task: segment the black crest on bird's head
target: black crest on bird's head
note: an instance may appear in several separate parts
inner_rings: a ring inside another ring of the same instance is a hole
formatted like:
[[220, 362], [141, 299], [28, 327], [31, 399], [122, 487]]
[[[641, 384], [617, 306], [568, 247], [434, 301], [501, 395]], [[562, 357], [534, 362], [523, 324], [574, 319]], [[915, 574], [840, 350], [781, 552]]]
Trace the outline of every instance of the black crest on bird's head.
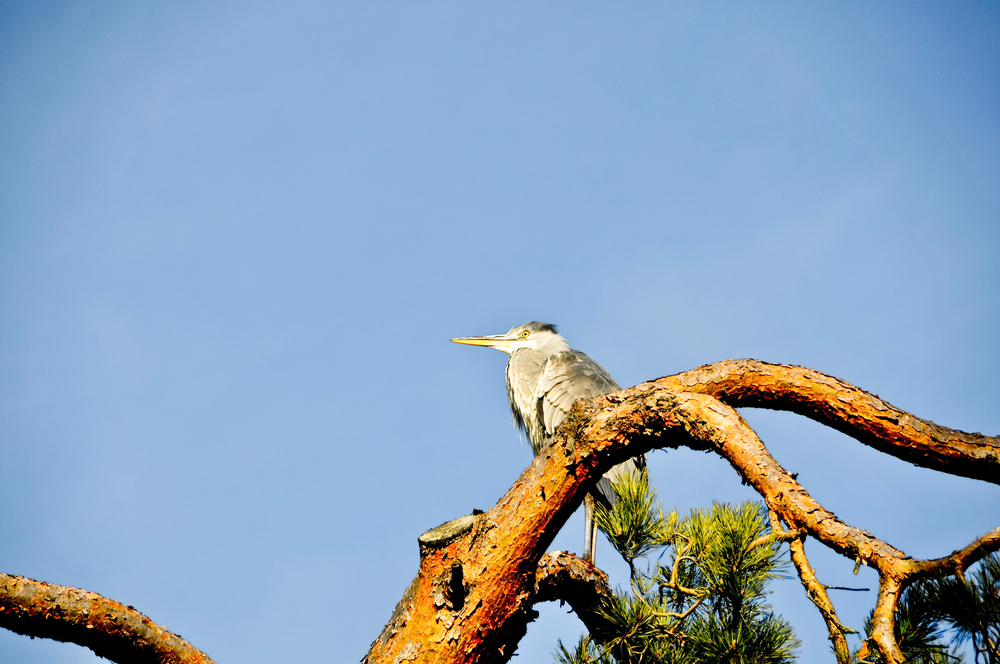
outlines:
[[514, 328], [520, 330], [527, 330], [530, 332], [537, 332], [546, 331], [554, 333], [557, 333], [557, 329], [555, 325], [548, 323], [536, 321], [530, 321]]

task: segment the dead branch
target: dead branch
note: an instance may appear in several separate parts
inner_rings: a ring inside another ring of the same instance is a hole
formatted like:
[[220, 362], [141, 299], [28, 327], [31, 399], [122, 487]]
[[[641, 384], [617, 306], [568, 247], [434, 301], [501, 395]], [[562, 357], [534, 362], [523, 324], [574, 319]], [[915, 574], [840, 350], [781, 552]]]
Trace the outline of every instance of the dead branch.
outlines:
[[144, 663], [155, 664], [213, 664], [211, 659], [179, 636], [154, 623], [133, 608], [88, 591], [36, 581], [23, 577], [0, 573], [0, 626], [24, 635], [74, 643], [87, 647], [100, 656], [122, 664]]

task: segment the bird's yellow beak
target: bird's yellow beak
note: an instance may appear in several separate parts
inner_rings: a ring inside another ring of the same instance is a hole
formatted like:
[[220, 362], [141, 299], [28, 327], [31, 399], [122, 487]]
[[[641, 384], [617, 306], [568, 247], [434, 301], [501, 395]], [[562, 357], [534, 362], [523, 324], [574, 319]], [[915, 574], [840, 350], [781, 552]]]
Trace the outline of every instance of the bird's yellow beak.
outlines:
[[497, 348], [501, 350], [508, 349], [519, 340], [518, 339], [510, 338], [506, 335], [489, 335], [485, 336], [467, 337], [452, 338], [451, 341], [457, 343], [469, 345], [492, 347]]

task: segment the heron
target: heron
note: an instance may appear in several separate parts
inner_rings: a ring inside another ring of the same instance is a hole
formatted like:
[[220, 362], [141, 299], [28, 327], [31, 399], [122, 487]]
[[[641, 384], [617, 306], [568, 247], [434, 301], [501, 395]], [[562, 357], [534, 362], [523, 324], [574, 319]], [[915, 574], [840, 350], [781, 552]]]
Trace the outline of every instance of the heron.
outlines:
[[[507, 393], [515, 425], [528, 436], [533, 453], [537, 455], [569, 413], [574, 401], [583, 398], [591, 398], [619, 390], [619, 386], [605, 369], [584, 353], [573, 349], [553, 324], [531, 321], [511, 328], [506, 334], [455, 338], [450, 341], [462, 344], [495, 348], [509, 355], [505, 371]], [[583, 558], [595, 563], [596, 527], [593, 518], [594, 500], [611, 507], [617, 500], [611, 485], [625, 475], [636, 472], [646, 465], [644, 456], [638, 456], [615, 466], [598, 481], [596, 491], [585, 497], [585, 537]]]

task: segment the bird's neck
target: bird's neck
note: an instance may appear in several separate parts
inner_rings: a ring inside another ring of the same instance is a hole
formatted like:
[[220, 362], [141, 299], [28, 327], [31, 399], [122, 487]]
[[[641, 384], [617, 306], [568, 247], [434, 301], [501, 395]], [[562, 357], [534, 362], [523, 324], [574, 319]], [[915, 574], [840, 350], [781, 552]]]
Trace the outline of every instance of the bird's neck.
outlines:
[[555, 336], [547, 341], [544, 345], [538, 347], [536, 351], [546, 358], [557, 353], [571, 350], [570, 346], [562, 336]]

